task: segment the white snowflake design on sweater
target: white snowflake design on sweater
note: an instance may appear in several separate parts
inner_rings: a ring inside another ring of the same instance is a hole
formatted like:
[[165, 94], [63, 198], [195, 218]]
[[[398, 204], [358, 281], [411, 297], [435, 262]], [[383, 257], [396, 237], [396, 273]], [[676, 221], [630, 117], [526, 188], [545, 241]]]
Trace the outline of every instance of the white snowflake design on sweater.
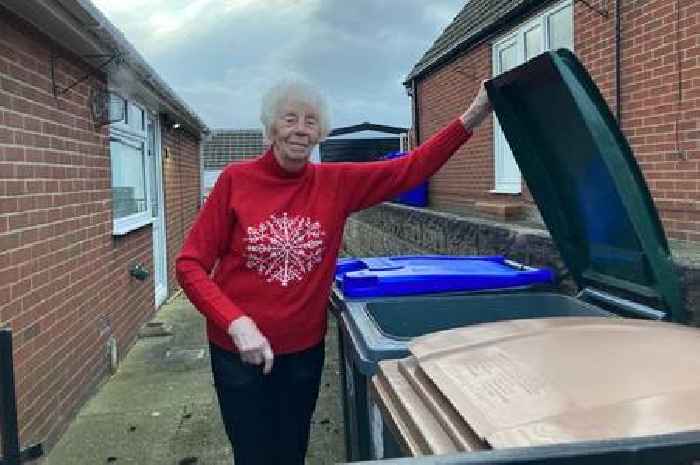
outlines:
[[279, 281], [285, 288], [291, 281], [300, 280], [310, 271], [322, 261], [324, 246], [323, 239], [325, 235], [320, 223], [307, 217], [297, 216], [288, 216], [286, 212], [281, 215], [272, 214], [267, 220], [262, 222], [256, 227], [248, 227], [247, 231], [246, 264], [248, 268], [256, 271], [267, 278], [267, 282]]

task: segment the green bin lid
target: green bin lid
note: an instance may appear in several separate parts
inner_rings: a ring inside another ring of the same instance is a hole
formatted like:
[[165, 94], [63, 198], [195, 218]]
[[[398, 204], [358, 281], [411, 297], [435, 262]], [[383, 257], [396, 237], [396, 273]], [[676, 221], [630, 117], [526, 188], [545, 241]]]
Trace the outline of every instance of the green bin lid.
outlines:
[[561, 255], [578, 287], [597, 289], [662, 309], [669, 320], [685, 321], [679, 285], [665, 234], [646, 183], [627, 142], [594, 82], [574, 54], [564, 48], [554, 52], [547, 52], [487, 82], [486, 88], [498, 119], [522, 174]]

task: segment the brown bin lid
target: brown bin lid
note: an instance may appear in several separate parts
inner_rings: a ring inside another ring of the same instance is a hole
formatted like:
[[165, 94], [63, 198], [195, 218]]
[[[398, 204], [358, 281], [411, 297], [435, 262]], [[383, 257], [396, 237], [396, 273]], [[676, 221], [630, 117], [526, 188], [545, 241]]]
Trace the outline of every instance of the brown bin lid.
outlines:
[[384, 414], [384, 418], [391, 418], [390, 427], [398, 437], [401, 447], [411, 455], [433, 455], [451, 453], [458, 451], [454, 443], [442, 427], [434, 414], [413, 389], [409, 381], [399, 369], [397, 360], [380, 362], [380, 368], [376, 376], [372, 377], [372, 388], [378, 404]]
[[[592, 318], [552, 318], [539, 320], [515, 320], [468, 327], [428, 335], [415, 339], [410, 347], [419, 368], [435, 385], [474, 433], [495, 448], [538, 445], [600, 439], [630, 437], [700, 429], [700, 361], [700, 330], [672, 324], [637, 320]], [[432, 415], [445, 415], [433, 410]]]
[[462, 418], [459, 413], [422, 370], [413, 356], [397, 361], [398, 370], [408, 382], [412, 390], [416, 393], [420, 400], [430, 411], [435, 417], [441, 428], [449, 437], [459, 451], [471, 451], [489, 449], [489, 445], [482, 441]]

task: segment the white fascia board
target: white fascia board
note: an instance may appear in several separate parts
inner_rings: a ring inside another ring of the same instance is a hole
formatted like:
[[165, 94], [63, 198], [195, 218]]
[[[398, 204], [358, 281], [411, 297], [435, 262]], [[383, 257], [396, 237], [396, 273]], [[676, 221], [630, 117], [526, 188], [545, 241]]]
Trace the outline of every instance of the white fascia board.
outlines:
[[[150, 97], [158, 100], [158, 109], [168, 113], [198, 136], [209, 131], [206, 125], [184, 101], [179, 98], [169, 85], [165, 83], [119, 30], [88, 0], [3, 0], [3, 5], [32, 24], [53, 39], [58, 44], [77, 55], [100, 54], [110, 55], [116, 52], [122, 52], [124, 59], [124, 64], [134, 76], [142, 89], [141, 97]], [[95, 65], [98, 61], [89, 61]], [[148, 92], [143, 91], [150, 88]]]
[[4, 6], [33, 25], [38, 29], [50, 37], [63, 47], [78, 55], [95, 54], [107, 54], [112, 52], [89, 33], [87, 28], [91, 26], [78, 23], [75, 18], [71, 16], [62, 3], [54, 1], [40, 0], [29, 1], [25, 0], [3, 0]]

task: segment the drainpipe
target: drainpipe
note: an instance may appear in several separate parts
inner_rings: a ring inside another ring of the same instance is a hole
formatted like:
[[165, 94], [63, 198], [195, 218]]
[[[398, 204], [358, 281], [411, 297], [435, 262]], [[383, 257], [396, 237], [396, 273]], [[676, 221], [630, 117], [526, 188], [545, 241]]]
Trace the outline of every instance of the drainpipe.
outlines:
[[205, 165], [204, 156], [204, 147], [211, 135], [210, 133], [202, 133], [200, 138], [199, 155], [199, 192], [197, 204], [198, 209], [202, 207], [204, 202], [204, 195], [205, 191], [204, 182]]
[[418, 89], [417, 84], [415, 79], [411, 81], [411, 90], [413, 106], [413, 111], [415, 146], [420, 145], [419, 113], [418, 96]]
[[622, 114], [621, 99], [621, 61], [622, 57], [621, 42], [621, 0], [615, 0], [615, 70], [616, 76], [615, 80], [616, 90], [616, 118], [619, 126], [622, 127], [622, 122], [621, 118]]

